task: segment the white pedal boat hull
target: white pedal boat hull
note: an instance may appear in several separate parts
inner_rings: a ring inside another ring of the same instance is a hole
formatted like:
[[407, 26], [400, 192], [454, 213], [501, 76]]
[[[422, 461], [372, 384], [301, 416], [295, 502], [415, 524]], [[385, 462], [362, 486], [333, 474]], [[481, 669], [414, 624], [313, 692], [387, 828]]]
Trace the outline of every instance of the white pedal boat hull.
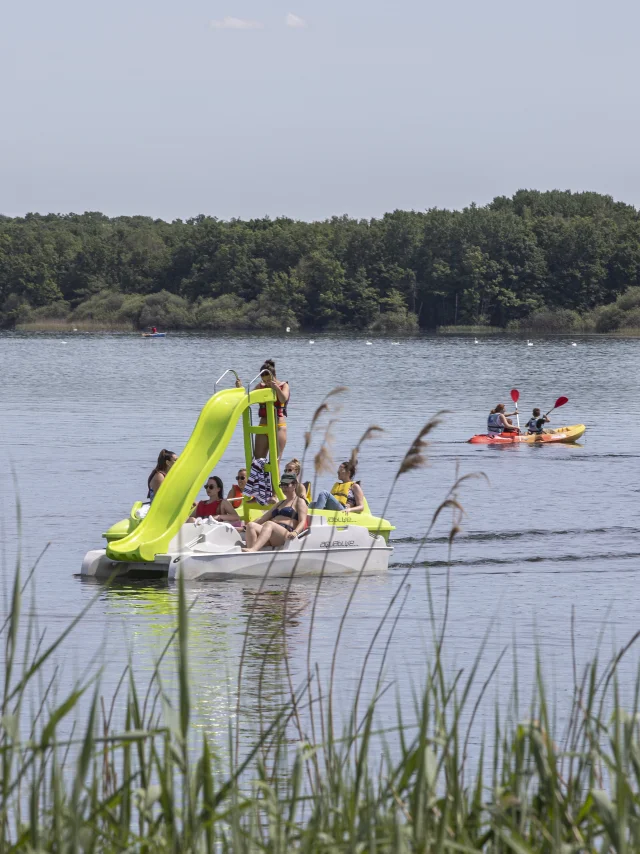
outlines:
[[392, 550], [381, 535], [374, 535], [361, 526], [331, 526], [321, 517], [313, 519], [312, 525], [296, 539], [287, 541], [283, 547], [273, 549], [268, 547], [258, 552], [243, 552], [244, 540], [239, 531], [228, 524], [205, 520], [185, 524], [170, 543], [166, 554], [157, 555], [153, 562], [131, 563], [110, 559], [102, 549], [89, 551], [83, 560], [81, 575], [102, 578], [131, 575], [167, 576], [170, 581], [181, 577], [188, 581], [212, 581], [254, 577], [282, 578], [325, 575], [334, 577], [362, 572], [368, 574], [386, 570]]

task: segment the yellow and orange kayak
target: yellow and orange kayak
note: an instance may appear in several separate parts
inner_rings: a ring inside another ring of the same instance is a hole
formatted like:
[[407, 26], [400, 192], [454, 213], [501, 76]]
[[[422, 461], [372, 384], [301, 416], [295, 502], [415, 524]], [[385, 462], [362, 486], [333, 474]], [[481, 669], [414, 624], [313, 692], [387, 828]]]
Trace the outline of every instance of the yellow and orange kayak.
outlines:
[[578, 441], [583, 435], [586, 429], [586, 425], [578, 424], [544, 431], [544, 433], [531, 435], [510, 433], [500, 434], [477, 434], [467, 441], [473, 444], [511, 444], [522, 443], [529, 444], [552, 443], [572, 443]]

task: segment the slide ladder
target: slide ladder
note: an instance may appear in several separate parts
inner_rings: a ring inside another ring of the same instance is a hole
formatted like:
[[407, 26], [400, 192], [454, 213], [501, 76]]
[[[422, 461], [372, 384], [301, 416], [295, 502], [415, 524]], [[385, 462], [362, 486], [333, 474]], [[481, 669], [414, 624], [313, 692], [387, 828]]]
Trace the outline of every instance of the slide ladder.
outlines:
[[[153, 561], [156, 555], [166, 553], [169, 544], [187, 518], [202, 485], [221, 458], [242, 416], [246, 465], [249, 472], [253, 458], [252, 435], [267, 434], [270, 462], [264, 467], [271, 475], [274, 493], [280, 501], [284, 497], [279, 486], [275, 406], [267, 406], [267, 425], [252, 426], [249, 406], [276, 401], [275, 394], [269, 387], [250, 391], [244, 388], [231, 388], [215, 393], [202, 409], [188, 443], [168, 473], [147, 514], [137, 527], [127, 536], [109, 543], [106, 554], [112, 559], [135, 562]], [[245, 519], [249, 519], [246, 499], [244, 505]]]

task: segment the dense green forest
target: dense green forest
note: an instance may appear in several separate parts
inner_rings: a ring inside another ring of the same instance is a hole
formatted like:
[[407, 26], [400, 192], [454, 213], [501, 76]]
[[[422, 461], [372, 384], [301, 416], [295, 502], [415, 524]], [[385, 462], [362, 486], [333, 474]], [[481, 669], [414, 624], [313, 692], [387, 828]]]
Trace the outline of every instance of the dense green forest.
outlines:
[[51, 322], [90, 323], [116, 328], [141, 328], [154, 324], [163, 328], [206, 329], [351, 329], [392, 332], [465, 325], [555, 330], [589, 328], [602, 332], [640, 323], [640, 291], [627, 289], [640, 286], [640, 216], [634, 207], [595, 193], [521, 191], [511, 198], [498, 197], [485, 207], [471, 206], [463, 210], [394, 211], [379, 219], [355, 220], [345, 216], [309, 223], [284, 218], [222, 221], [203, 215], [170, 223], [141, 216], [109, 218], [101, 213], [0, 217], [0, 323], [5, 326]]

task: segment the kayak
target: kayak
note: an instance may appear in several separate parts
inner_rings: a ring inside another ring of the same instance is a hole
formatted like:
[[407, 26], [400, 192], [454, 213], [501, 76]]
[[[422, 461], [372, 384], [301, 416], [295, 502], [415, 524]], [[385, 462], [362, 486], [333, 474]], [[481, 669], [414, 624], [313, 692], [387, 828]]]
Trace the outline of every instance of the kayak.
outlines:
[[142, 333], [142, 337], [145, 338], [156, 338], [165, 337], [167, 333], [162, 333], [156, 332], [158, 333]]
[[578, 441], [583, 435], [586, 429], [586, 425], [578, 424], [545, 431], [543, 434], [534, 434], [530, 435], [509, 433], [501, 434], [477, 434], [467, 441], [473, 444], [497, 444], [501, 445], [521, 443], [529, 444], [552, 443], [572, 443]]

